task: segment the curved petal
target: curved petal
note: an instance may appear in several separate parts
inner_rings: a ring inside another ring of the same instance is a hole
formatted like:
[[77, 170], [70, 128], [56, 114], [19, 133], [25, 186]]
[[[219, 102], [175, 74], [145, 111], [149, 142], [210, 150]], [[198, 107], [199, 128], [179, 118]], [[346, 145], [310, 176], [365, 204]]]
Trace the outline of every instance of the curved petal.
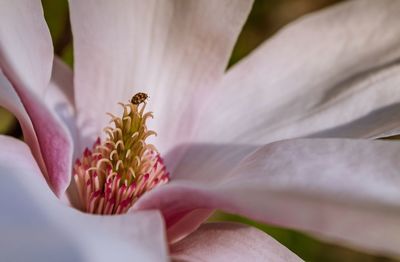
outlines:
[[[29, 135], [28, 139], [37, 160], [41, 165], [42, 170], [56, 195], [60, 195], [64, 192], [70, 181], [72, 147], [70, 138], [63, 125], [57, 118], [57, 114], [42, 101], [44, 95], [48, 86], [51, 74], [53, 59], [52, 47], [50, 35], [44, 19], [40, 1], [19, 0], [10, 2], [1, 2], [0, 7], [0, 50], [1, 84], [2, 92], [8, 95], [1, 100], [6, 100], [10, 97], [16, 104], [10, 106], [10, 102], [5, 102], [6, 107], [26, 123], [21, 126], [35, 129], [23, 132]], [[35, 133], [38, 146], [32, 137]], [[28, 115], [31, 123], [27, 121], [26, 114]], [[40, 154], [37, 145], [40, 149]]]
[[203, 225], [196, 231], [186, 238], [171, 247], [172, 258], [181, 261], [269, 261], [274, 262], [283, 261], [287, 262], [292, 261], [302, 261], [301, 259], [274, 239], [263, 232], [247, 226], [235, 223], [208, 223]]
[[43, 171], [45, 172], [46, 168], [45, 167], [40, 150], [40, 146], [38, 142], [37, 137], [30, 118], [17, 94], [9, 82], [4, 75], [0, 71], [0, 105], [10, 111], [18, 120], [21, 126], [26, 143], [29, 145], [36, 160]]
[[199, 142], [215, 142], [254, 143], [263, 144], [283, 139], [313, 134], [319, 137], [348, 137], [352, 138], [377, 137], [386, 132], [400, 127], [399, 117], [400, 95], [398, 91], [400, 68], [398, 63], [400, 56], [400, 17], [400, 2], [391, 0], [375, 1], [350, 1], [304, 17], [286, 27], [228, 72], [217, 92], [211, 94], [211, 101], [202, 109], [203, 113], [199, 125]]
[[214, 213], [214, 210], [206, 209], [197, 209], [190, 212], [185, 212], [177, 216], [174, 221], [169, 221], [170, 225], [167, 230], [168, 241], [171, 243], [175, 243], [194, 231], [205, 221]]
[[[53, 63], [52, 75], [49, 86], [44, 94], [44, 102], [58, 117], [67, 128], [71, 136], [74, 143], [74, 149], [77, 150], [80, 146], [80, 139], [77, 126], [76, 117], [74, 96], [73, 79], [73, 72], [62, 60], [55, 56]], [[82, 152], [74, 152], [76, 156]]]
[[0, 156], [0, 205], [2, 212], [0, 219], [1, 242], [0, 249], [0, 259], [6, 261], [108, 261], [115, 260], [126, 261], [135, 258], [141, 261], [167, 261], [167, 249], [162, 218], [157, 211], [140, 212], [122, 216], [96, 216], [84, 214], [69, 207], [62, 205], [49, 190], [27, 146], [20, 141], [8, 137], [0, 136], [0, 143], [2, 150]]
[[[71, 118], [74, 114], [75, 107], [74, 96], [73, 77], [73, 73], [71, 69], [58, 57], [54, 57], [52, 70], [52, 74], [49, 85], [44, 94], [44, 98], [46, 105], [54, 109], [61, 117], [63, 120], [64, 113], [60, 113], [64, 110], [59, 110], [59, 107], [64, 108], [68, 113], [64, 114], [72, 115]], [[66, 123], [69, 121], [65, 121]]]
[[43, 173], [52, 189], [56, 195], [61, 196], [70, 182], [70, 176], [72, 149], [70, 138], [61, 124], [56, 118], [57, 116], [50, 113], [47, 107], [31, 93], [31, 97], [23, 96], [27, 99], [32, 100], [27, 103], [29, 105], [24, 105], [23, 101], [6, 77], [0, 71], [0, 104], [6, 108], [16, 116], [20, 123], [24, 134], [24, 138], [31, 148], [33, 153], [41, 168]]
[[16, 1], [4, 1], [0, 3], [0, 65], [2, 70], [13, 83], [30, 89], [37, 94], [43, 94], [49, 81], [52, 67], [53, 51], [51, 37], [45, 21], [40, 0], [18, 0]]
[[391, 255], [399, 255], [398, 245], [400, 241], [400, 146], [397, 142], [336, 139], [306, 139], [277, 142], [261, 147], [249, 153], [249, 147], [242, 146], [200, 145], [189, 150], [176, 170], [169, 184], [154, 190], [143, 196], [136, 205], [136, 209], [159, 208], [163, 213], [170, 227], [177, 215], [197, 209], [221, 209], [229, 212], [236, 213], [261, 221], [306, 231], [326, 240], [348, 245], [371, 252], [384, 253]]
[[[154, 128], [160, 135], [157, 145], [163, 153], [175, 143], [187, 137], [193, 126], [189, 123], [203, 99], [196, 99], [208, 93], [216, 81], [222, 77], [235, 41], [250, 10], [252, 0], [190, 1], [169, 0], [165, 1], [121, 1], [117, 2], [85, 0], [86, 1], [74, 0], [70, 2], [72, 30], [74, 38], [75, 66], [75, 86], [77, 109], [82, 122], [92, 121], [94, 125], [83, 127], [83, 132], [91, 139], [90, 144], [109, 121], [106, 112], [120, 112], [117, 102], [128, 102], [134, 93], [141, 91], [147, 92], [150, 96], [149, 106], [156, 116]], [[95, 100], [92, 94], [96, 94]]]

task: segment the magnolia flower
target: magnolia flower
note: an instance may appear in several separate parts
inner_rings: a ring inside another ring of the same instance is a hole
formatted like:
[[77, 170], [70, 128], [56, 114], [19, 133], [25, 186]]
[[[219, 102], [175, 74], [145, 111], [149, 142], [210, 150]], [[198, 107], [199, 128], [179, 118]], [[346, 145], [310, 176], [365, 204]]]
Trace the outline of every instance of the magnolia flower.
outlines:
[[[0, 3], [0, 105], [14, 113], [22, 127], [26, 143], [0, 135], [0, 204], [1, 252], [2, 260], [69, 261], [104, 261], [117, 260], [164, 261], [171, 256], [176, 259], [297, 261], [298, 257], [270, 237], [256, 229], [237, 224], [202, 224], [215, 209], [239, 214], [264, 222], [301, 230], [325, 240], [371, 252], [399, 255], [400, 231], [400, 146], [395, 142], [363, 140], [358, 138], [376, 138], [399, 133], [400, 68], [397, 63], [400, 52], [400, 1], [350, 1], [302, 18], [285, 28], [225, 73], [230, 53], [252, 5], [251, 0], [219, 1], [108, 1], [70, 0], [70, 8], [74, 47], [74, 73], [53, 55], [52, 45], [39, 0], [19, 0]], [[137, 91], [149, 94], [150, 101], [130, 100]], [[109, 112], [115, 124], [104, 130], [110, 119]], [[150, 115], [147, 110], [154, 112], [154, 120], [145, 121]], [[150, 130], [155, 130], [159, 136], [152, 138]], [[87, 213], [116, 214], [122, 215], [95, 215]]]

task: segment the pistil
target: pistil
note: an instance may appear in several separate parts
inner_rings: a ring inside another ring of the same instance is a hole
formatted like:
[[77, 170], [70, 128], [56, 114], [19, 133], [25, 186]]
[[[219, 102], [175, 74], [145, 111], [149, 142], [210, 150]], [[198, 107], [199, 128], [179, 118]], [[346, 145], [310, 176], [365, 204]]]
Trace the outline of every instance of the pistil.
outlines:
[[80, 203], [80, 208], [83, 212], [98, 214], [119, 214], [124, 213], [146, 192], [169, 181], [169, 175], [161, 157], [154, 145], [146, 143], [147, 138], [152, 135], [156, 135], [155, 131], [147, 130], [146, 121], [153, 116], [151, 112], [145, 112], [146, 100], [131, 99], [131, 103], [126, 104], [120, 103], [123, 108], [122, 118], [111, 114], [111, 125], [104, 129], [107, 135], [103, 142], [98, 138], [91, 149], [86, 148], [81, 158], [76, 160], [73, 170], [73, 179]]

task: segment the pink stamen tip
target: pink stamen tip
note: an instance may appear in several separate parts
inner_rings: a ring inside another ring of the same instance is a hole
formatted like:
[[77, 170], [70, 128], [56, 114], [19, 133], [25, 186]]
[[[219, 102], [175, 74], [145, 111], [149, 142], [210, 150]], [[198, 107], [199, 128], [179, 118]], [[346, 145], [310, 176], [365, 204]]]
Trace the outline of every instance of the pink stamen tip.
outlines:
[[94, 198], [99, 196], [99, 194], [100, 196], [102, 192], [99, 190], [95, 192], [94, 192], [93, 196]]
[[92, 154], [90, 150], [86, 147], [84, 151], [84, 156], [87, 157], [88, 157]]
[[130, 199], [125, 199], [127, 200], [123, 200], [120, 204], [121, 207], [125, 207], [129, 205], [130, 201]]

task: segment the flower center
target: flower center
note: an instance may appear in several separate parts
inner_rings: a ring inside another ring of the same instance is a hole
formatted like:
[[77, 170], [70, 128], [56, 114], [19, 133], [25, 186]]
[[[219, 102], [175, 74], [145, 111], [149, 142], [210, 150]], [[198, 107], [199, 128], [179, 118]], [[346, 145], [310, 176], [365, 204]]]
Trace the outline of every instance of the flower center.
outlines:
[[156, 135], [155, 131], [147, 130], [146, 121], [153, 117], [151, 112], [145, 112], [147, 94], [139, 93], [134, 96], [129, 104], [118, 103], [123, 107], [123, 117], [118, 117], [110, 114], [112, 126], [108, 126], [104, 130], [107, 134], [107, 138], [102, 143], [98, 137], [91, 150], [85, 149], [81, 158], [76, 160], [73, 170], [73, 179], [79, 199], [81, 210], [88, 213], [103, 214], [119, 214], [124, 213], [146, 192], [169, 181], [169, 174], [156, 148], [151, 144], [146, 144], [146, 139], [152, 135]]

